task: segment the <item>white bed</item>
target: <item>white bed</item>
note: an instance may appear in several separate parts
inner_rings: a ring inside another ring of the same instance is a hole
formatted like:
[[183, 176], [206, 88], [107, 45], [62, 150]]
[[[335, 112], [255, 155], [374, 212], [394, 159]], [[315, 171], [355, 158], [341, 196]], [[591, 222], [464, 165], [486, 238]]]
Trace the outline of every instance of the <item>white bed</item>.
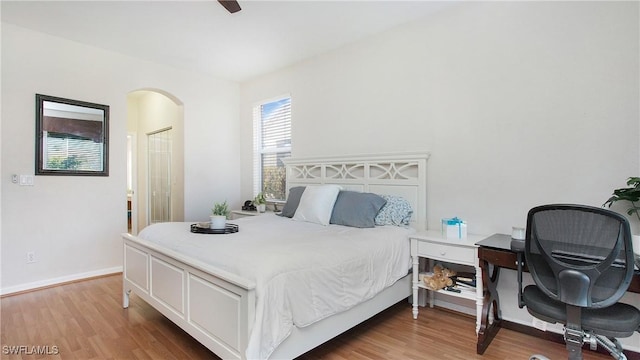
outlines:
[[[343, 270], [340, 259], [348, 262], [349, 256], [346, 250], [334, 258], [321, 256], [321, 249], [334, 248], [354, 234], [367, 234], [362, 243], [348, 240], [353, 252], [375, 247], [374, 237], [379, 235], [383, 243], [385, 238], [398, 237], [406, 239], [409, 229], [387, 226], [371, 229], [358, 229], [337, 225], [322, 226], [269, 215], [262, 215], [251, 219], [239, 219], [235, 221], [240, 227], [240, 233], [229, 235], [199, 235], [188, 232], [188, 223], [160, 224], [142, 232], [136, 237], [124, 233], [123, 305], [126, 309], [132, 291], [157, 309], [220, 357], [226, 359], [264, 358], [291, 359], [315, 347], [403, 299], [411, 295], [410, 276], [405, 275], [410, 263], [408, 250], [396, 250], [398, 275], [379, 271], [363, 286], [335, 275], [340, 271], [327, 266], [327, 279], [312, 274], [300, 277], [301, 269], [294, 269], [290, 278], [267, 271], [265, 264], [272, 262], [289, 262], [290, 266], [332, 264]], [[426, 219], [426, 161], [429, 154], [415, 153], [343, 158], [287, 159], [287, 188], [301, 185], [338, 184], [344, 189], [401, 196], [409, 201], [413, 207], [412, 228], [424, 230]], [[313, 254], [298, 258], [291, 258], [288, 251], [295, 242], [286, 243], [282, 233], [270, 239], [265, 233], [276, 233], [286, 222], [294, 226], [290, 236], [304, 239], [293, 252], [298, 254], [304, 247]], [[338, 294], [342, 300], [335, 304], [320, 294], [332, 293], [324, 285], [339, 279], [349, 291]], [[282, 292], [287, 293], [288, 306], [265, 304], [263, 299]], [[295, 284], [313, 280], [314, 291], [286, 291], [306, 288]], [[327, 236], [315, 243], [310, 234], [319, 228]], [[304, 292], [317, 294], [311, 300], [299, 295]], [[233, 242], [240, 246], [241, 250], [230, 250]], [[370, 267], [375, 269], [377, 263], [372, 261]], [[263, 240], [250, 242], [251, 237]], [[290, 314], [283, 310], [293, 308]], [[285, 321], [275, 321], [282, 316]], [[373, 242], [367, 243], [366, 236]]]

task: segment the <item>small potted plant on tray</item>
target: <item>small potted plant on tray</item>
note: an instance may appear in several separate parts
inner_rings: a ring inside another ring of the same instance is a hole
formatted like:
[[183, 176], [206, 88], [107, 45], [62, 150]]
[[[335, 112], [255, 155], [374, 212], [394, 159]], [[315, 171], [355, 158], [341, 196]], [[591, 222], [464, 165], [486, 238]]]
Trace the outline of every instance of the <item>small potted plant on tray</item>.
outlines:
[[262, 213], [266, 211], [266, 199], [263, 193], [264, 192], [259, 192], [254, 199], [254, 205], [255, 205], [258, 212]]
[[226, 225], [226, 220], [229, 214], [229, 210], [228, 205], [226, 201], [222, 203], [215, 203], [212, 209], [212, 214], [210, 217], [211, 222], [210, 227], [212, 229], [225, 229]]

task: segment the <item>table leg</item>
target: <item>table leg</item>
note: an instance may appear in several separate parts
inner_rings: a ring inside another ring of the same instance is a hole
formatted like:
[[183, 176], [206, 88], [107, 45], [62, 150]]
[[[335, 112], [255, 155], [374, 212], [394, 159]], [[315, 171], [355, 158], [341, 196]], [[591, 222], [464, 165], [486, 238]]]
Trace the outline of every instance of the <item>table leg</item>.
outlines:
[[483, 354], [497, 333], [500, 328], [502, 319], [501, 316], [497, 287], [500, 270], [500, 268], [491, 264], [487, 260], [480, 259], [480, 266], [482, 274], [482, 282], [484, 290], [484, 297], [480, 327], [478, 332], [477, 349], [477, 354]]
[[413, 293], [412, 302], [413, 307], [412, 311], [414, 319], [417, 319], [418, 313], [418, 298], [419, 266], [419, 257], [414, 255], [413, 260], [412, 286]]
[[482, 275], [483, 272], [478, 262], [475, 266], [476, 278], [476, 326], [475, 331], [477, 336], [480, 332], [481, 320], [483, 312], [484, 298], [484, 281]]

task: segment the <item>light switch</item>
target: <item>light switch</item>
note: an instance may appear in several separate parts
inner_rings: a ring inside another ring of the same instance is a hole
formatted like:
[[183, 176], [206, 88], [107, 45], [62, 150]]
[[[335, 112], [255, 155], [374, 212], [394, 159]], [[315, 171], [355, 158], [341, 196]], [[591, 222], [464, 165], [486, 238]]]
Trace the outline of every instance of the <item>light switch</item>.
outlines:
[[20, 186], [33, 186], [34, 184], [34, 175], [21, 175], [19, 176]]

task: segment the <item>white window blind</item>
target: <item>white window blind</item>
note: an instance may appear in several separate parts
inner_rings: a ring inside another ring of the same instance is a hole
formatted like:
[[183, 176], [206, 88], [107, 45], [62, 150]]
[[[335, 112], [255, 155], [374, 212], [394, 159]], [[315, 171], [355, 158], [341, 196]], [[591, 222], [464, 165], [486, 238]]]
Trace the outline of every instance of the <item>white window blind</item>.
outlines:
[[254, 107], [253, 115], [254, 123], [254, 195], [262, 191], [266, 198], [272, 200], [284, 200], [286, 196], [285, 192], [286, 180], [285, 168], [282, 159], [290, 156], [291, 152], [291, 98], [288, 96], [263, 102]]
[[66, 134], [58, 134], [44, 131], [44, 169], [76, 170], [103, 171], [103, 152], [104, 148], [103, 143], [99, 143], [92, 140], [73, 136]]

